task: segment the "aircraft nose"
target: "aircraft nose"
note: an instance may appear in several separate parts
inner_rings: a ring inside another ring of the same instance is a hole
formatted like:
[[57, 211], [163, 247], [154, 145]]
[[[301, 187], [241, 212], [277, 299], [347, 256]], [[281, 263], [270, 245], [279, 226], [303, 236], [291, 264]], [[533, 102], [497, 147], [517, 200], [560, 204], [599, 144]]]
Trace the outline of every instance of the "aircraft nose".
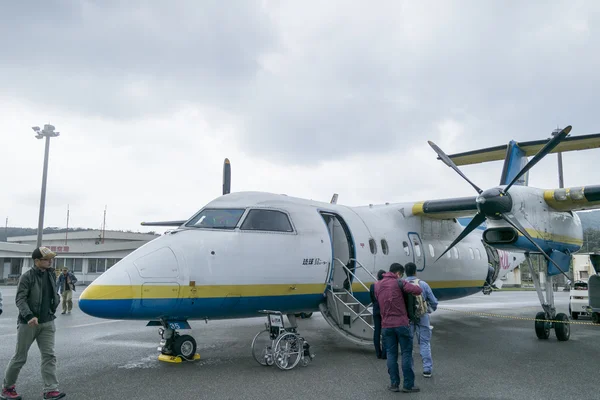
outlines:
[[79, 308], [85, 313], [94, 317], [112, 319], [124, 319], [130, 317], [133, 302], [136, 297], [135, 289], [131, 284], [131, 279], [124, 265], [118, 263], [98, 278], [81, 293], [79, 300]]

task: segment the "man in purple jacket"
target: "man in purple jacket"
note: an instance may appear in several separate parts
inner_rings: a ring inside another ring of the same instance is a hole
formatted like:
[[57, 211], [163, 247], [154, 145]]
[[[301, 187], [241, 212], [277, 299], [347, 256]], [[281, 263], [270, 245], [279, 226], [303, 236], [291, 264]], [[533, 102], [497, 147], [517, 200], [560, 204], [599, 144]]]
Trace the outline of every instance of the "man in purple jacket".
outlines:
[[400, 382], [398, 360], [398, 344], [400, 344], [402, 359], [402, 368], [404, 380], [402, 392], [408, 393], [421, 391], [414, 384], [415, 377], [412, 367], [413, 338], [411, 332], [403, 292], [418, 295], [422, 293], [420, 285], [406, 284], [400, 279], [403, 268], [401, 264], [395, 263], [390, 266], [390, 271], [383, 275], [383, 279], [375, 285], [375, 294], [380, 307], [382, 322], [382, 334], [387, 352], [387, 367], [391, 380], [391, 384], [388, 389], [398, 393]]

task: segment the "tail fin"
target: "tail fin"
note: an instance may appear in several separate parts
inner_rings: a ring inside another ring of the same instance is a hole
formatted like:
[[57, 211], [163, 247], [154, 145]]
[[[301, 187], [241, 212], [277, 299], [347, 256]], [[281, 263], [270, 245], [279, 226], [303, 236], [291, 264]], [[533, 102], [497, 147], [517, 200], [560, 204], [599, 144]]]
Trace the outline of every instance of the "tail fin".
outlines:
[[[500, 181], [500, 185], [507, 185], [521, 170], [527, 163], [528, 159], [525, 152], [519, 147], [518, 143], [512, 140], [508, 144], [504, 164]], [[526, 172], [514, 185], [528, 186], [528, 176], [529, 172]]]

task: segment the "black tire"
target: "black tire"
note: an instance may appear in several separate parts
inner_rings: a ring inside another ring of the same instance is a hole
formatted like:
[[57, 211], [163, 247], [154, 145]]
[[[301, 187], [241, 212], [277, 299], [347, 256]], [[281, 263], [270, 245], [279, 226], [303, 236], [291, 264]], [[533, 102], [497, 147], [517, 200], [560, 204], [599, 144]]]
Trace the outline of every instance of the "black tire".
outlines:
[[600, 324], [600, 313], [596, 312], [593, 312], [591, 318], [592, 318], [592, 322], [596, 324]]
[[563, 313], [557, 314], [555, 320], [563, 322], [555, 322], [554, 327], [556, 336], [559, 341], [568, 341], [570, 337], [570, 327], [569, 320], [567, 315]]
[[577, 320], [579, 316], [579, 314], [574, 312], [571, 312], [571, 316], [573, 320]]
[[[547, 340], [550, 336], [550, 327], [548, 323], [544, 321], [546, 321], [546, 316], [544, 312], [540, 312], [536, 314], [535, 329], [536, 335], [539, 339], [543, 340]], [[536, 321], [538, 320], [544, 320], [542, 321]]]
[[307, 319], [309, 318], [314, 314], [311, 312], [307, 313], [302, 313], [301, 316], [302, 319]]
[[196, 353], [196, 341], [192, 336], [188, 335], [181, 335], [174, 339], [173, 346], [173, 353], [177, 356], [181, 356], [185, 360], [192, 361]]
[[251, 348], [253, 357], [258, 363], [264, 366], [269, 366], [273, 364], [273, 356], [271, 352], [271, 340], [269, 330], [265, 329], [265, 330], [258, 332], [255, 336], [252, 342]]

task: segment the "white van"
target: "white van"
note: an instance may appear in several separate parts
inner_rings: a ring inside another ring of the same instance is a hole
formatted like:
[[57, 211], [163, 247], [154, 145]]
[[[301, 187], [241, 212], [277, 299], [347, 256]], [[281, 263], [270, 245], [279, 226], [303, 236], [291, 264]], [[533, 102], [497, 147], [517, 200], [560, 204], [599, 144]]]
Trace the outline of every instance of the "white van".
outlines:
[[589, 300], [588, 283], [584, 281], [576, 281], [573, 285], [573, 289], [570, 290], [569, 312], [573, 320], [577, 320], [580, 315], [588, 316], [590, 315], [587, 309], [589, 305]]

